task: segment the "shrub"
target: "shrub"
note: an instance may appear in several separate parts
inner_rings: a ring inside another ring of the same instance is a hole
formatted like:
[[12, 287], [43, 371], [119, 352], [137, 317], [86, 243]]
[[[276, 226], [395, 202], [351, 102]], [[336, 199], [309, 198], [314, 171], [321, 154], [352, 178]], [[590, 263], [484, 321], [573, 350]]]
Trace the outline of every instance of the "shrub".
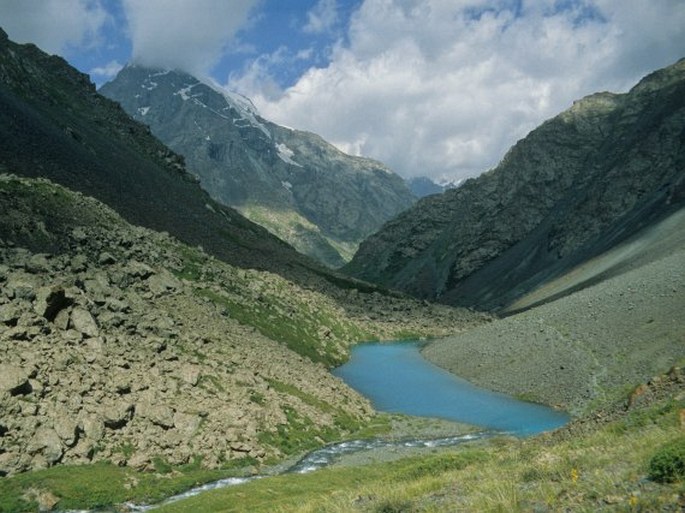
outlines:
[[649, 463], [649, 477], [654, 481], [665, 483], [670, 483], [682, 480], [685, 476], [685, 437], [680, 437], [674, 441], [663, 446], [654, 454]]
[[387, 499], [376, 505], [374, 509], [374, 513], [410, 513], [414, 510], [411, 502], [410, 501], [395, 499]]

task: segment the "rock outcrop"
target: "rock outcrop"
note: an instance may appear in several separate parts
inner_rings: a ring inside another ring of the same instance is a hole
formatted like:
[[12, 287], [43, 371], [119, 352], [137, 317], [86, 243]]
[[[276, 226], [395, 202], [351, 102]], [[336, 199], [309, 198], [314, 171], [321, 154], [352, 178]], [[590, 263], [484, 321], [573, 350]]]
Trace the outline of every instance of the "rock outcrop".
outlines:
[[525, 293], [618, 244], [645, 227], [680, 209], [685, 199], [685, 147], [682, 134], [685, 129], [685, 59], [647, 76], [627, 94], [597, 93], [575, 103], [571, 108], [540, 126], [513, 147], [496, 168], [441, 195], [426, 198], [390, 222], [363, 243], [351, 263], [345, 269], [351, 275], [405, 291], [422, 298], [436, 299], [447, 304], [466, 305], [483, 309], [496, 309], [506, 306]]

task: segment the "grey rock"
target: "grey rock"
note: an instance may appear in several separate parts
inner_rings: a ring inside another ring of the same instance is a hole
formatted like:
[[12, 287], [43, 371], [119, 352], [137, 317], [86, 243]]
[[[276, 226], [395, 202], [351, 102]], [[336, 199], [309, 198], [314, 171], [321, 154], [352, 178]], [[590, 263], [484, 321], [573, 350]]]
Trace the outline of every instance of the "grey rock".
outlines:
[[187, 364], [182, 366], [179, 374], [181, 379], [192, 386], [196, 386], [198, 384], [201, 372], [199, 366], [190, 364]]
[[71, 299], [66, 297], [65, 289], [56, 285], [51, 287], [42, 287], [38, 289], [34, 306], [35, 311], [41, 316], [50, 321], [54, 321], [58, 314], [73, 303]]
[[168, 406], [163, 404], [153, 404], [148, 401], [142, 401], [136, 405], [136, 414], [151, 421], [154, 424], [167, 429], [174, 426], [174, 410]]
[[149, 289], [154, 295], [159, 296], [172, 291], [177, 291], [182, 287], [182, 283], [169, 272], [165, 270], [160, 273], [150, 277], [147, 281]]
[[95, 320], [89, 311], [80, 307], [75, 307], [70, 314], [70, 326], [77, 331], [89, 337], [97, 337], [99, 333], [99, 329]]
[[23, 313], [23, 309], [19, 305], [15, 303], [9, 303], [7, 304], [0, 305], [0, 323], [11, 326], [15, 326], [18, 322], [20, 318]]
[[82, 429], [89, 440], [94, 443], [98, 442], [103, 439], [105, 432], [105, 425], [102, 416], [90, 414], [83, 419], [80, 424]]
[[201, 417], [198, 415], [179, 412], [175, 412], [173, 416], [173, 426], [181, 432], [185, 437], [192, 436], [197, 430], [201, 423]]
[[53, 422], [53, 428], [63, 443], [70, 447], [74, 445], [78, 440], [78, 436], [77, 432], [78, 424], [74, 419], [65, 415], [63, 415], [56, 418]]
[[99, 256], [98, 260], [99, 264], [104, 265], [109, 265], [113, 264], [117, 262], [117, 260], [111, 253], [107, 252], [102, 252]]
[[4, 364], [0, 364], [0, 395], [7, 393], [11, 395], [23, 395], [31, 391], [29, 380], [32, 376], [34, 372], [34, 369], [21, 366], [2, 363]]
[[146, 279], [154, 274], [155, 272], [151, 267], [146, 264], [136, 260], [131, 260], [133, 261], [128, 262], [125, 268], [126, 273], [130, 276], [136, 278], [142, 279]]
[[105, 427], [115, 430], [123, 427], [130, 421], [134, 407], [132, 404], [122, 401], [118, 401], [104, 406], [101, 410], [102, 417]]
[[33, 454], [40, 453], [49, 465], [51, 465], [59, 461], [64, 453], [64, 447], [60, 437], [54, 429], [44, 427], [40, 427], [33, 437], [27, 449], [29, 453]]
[[71, 259], [71, 267], [72, 271], [77, 273], [82, 272], [86, 270], [88, 261], [86, 256], [82, 254], [78, 254]]
[[33, 254], [25, 264], [25, 268], [27, 272], [34, 274], [44, 273], [49, 271], [50, 267], [48, 260], [49, 255], [43, 254]]
[[82, 227], [77, 227], [72, 230], [71, 235], [74, 240], [80, 243], [86, 242], [88, 238], [88, 236], [84, 228]]

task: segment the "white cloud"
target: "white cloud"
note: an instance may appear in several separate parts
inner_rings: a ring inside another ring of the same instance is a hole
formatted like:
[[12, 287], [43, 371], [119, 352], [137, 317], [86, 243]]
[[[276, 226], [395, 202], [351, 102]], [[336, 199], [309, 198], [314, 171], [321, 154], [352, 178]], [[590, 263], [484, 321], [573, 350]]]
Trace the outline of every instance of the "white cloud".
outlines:
[[99, 34], [109, 16], [98, 1], [90, 0], [1, 0], [0, 5], [0, 24], [12, 40], [19, 43], [34, 43], [46, 52], [54, 54], [62, 54], [70, 48], [91, 46], [99, 43]]
[[218, 61], [233, 39], [237, 31], [244, 26], [252, 9], [260, 0], [122, 0], [128, 22], [133, 49], [133, 61], [139, 64], [156, 67], [175, 68], [202, 75], [207, 74]]
[[307, 33], [321, 33], [329, 31], [335, 26], [338, 21], [337, 3], [336, 0], [320, 0], [307, 14], [307, 24], [303, 27], [303, 31]]
[[105, 79], [110, 79], [114, 78], [123, 67], [121, 63], [116, 60], [112, 60], [103, 66], [92, 68], [89, 72], [89, 74], [104, 78]]
[[310, 68], [293, 86], [281, 92], [272, 81], [261, 81], [255, 69], [268, 79], [268, 66], [248, 68], [242, 76], [232, 76], [228, 86], [251, 97], [265, 117], [284, 124], [317, 132], [346, 151], [378, 158], [405, 176], [427, 175], [438, 178], [473, 176], [495, 165], [513, 143], [543, 121], [571, 105], [573, 100], [598, 90], [624, 90], [649, 71], [671, 63], [685, 55], [685, 3], [680, 0], [582, 0], [559, 2], [552, 0], [496, 1], [472, 0], [365, 0], [350, 22], [346, 43], [338, 43], [326, 68]]

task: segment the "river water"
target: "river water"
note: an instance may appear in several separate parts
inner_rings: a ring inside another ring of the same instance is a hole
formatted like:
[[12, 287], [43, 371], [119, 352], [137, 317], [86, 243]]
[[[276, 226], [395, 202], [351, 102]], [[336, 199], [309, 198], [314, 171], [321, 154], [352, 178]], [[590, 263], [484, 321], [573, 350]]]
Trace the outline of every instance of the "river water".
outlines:
[[440, 418], [471, 424], [520, 436], [530, 435], [557, 428], [568, 422], [569, 418], [567, 414], [548, 407], [523, 401], [477, 387], [430, 363], [420, 353], [420, 344], [415, 342], [359, 344], [352, 349], [351, 358], [346, 364], [334, 370], [334, 374], [342, 378], [346, 383], [371, 400], [375, 409], [379, 411]]
[[[353, 348], [349, 362], [332, 371], [349, 385], [370, 399], [377, 411], [447, 419], [483, 427], [484, 431], [462, 435], [430, 439], [385, 440], [381, 439], [354, 440], [331, 444], [308, 454], [284, 472], [289, 473], [307, 473], [329, 466], [344, 455], [367, 450], [404, 447], [429, 448], [453, 446], [503, 433], [525, 436], [560, 427], [570, 420], [567, 414], [543, 406], [522, 401], [476, 387], [432, 364], [420, 356], [420, 343], [398, 342], [361, 344]], [[165, 504], [178, 501], [213, 489], [237, 485], [269, 476], [256, 476], [241, 478], [228, 478], [198, 487], [154, 505], [125, 504], [129, 511], [146, 512]]]

